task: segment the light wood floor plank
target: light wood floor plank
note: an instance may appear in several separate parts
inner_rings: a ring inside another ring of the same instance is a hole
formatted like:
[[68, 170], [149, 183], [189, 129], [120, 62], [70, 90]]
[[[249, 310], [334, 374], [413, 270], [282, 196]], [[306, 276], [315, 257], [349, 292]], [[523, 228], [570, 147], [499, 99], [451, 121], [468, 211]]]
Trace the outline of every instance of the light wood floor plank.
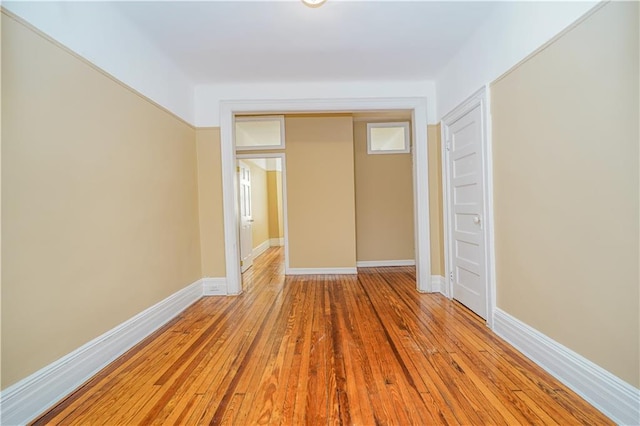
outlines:
[[611, 421], [490, 331], [481, 319], [461, 305], [438, 294], [417, 293], [414, 267], [363, 268], [357, 276], [283, 276], [283, 248], [272, 248], [256, 259], [253, 267], [243, 274], [244, 294], [231, 297], [208, 297], [201, 300], [121, 357], [32, 424], [97, 425], [196, 425], [311, 424], [315, 425], [440, 424], [562, 424], [612, 424]]

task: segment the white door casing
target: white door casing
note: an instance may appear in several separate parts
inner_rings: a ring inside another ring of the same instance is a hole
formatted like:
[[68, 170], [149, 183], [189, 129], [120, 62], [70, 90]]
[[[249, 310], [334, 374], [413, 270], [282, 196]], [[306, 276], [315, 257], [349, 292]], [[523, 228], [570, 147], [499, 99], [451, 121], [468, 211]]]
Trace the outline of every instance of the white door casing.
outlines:
[[241, 268], [241, 272], [245, 272], [248, 268], [252, 266], [253, 260], [253, 251], [252, 228], [253, 219], [252, 214], [251, 191], [251, 174], [249, 166], [242, 161], [238, 161], [238, 168], [237, 166], [238, 177], [239, 221]]
[[427, 142], [427, 99], [420, 97], [398, 98], [311, 99], [269, 100], [255, 100], [221, 101], [220, 106], [220, 119], [224, 228], [226, 277], [228, 295], [240, 294], [242, 290], [240, 263], [238, 224], [239, 220], [237, 197], [238, 193], [234, 189], [236, 155], [233, 136], [234, 113], [250, 113], [261, 114], [276, 113], [281, 114], [301, 112], [355, 112], [377, 110], [412, 110], [412, 132], [415, 144], [413, 148], [414, 175], [414, 204], [416, 269], [417, 289], [422, 292], [432, 292], [430, 256], [428, 165]]
[[490, 279], [491, 268], [489, 260], [491, 253], [489, 249], [491, 222], [489, 205], [490, 195], [487, 155], [488, 150], [486, 89], [482, 89], [443, 118], [442, 127], [445, 210], [445, 235], [446, 269], [449, 283], [448, 295], [464, 304], [480, 316], [490, 322], [494, 305], [493, 284]]

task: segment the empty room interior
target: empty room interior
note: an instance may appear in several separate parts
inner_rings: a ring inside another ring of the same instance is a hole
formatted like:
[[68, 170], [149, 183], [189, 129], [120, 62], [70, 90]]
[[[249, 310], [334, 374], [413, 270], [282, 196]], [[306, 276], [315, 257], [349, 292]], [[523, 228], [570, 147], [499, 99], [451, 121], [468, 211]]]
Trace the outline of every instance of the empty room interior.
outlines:
[[1, 362], [0, 424], [400, 424], [640, 424], [640, 7], [638, 2], [522, 2], [267, 0], [184, 2], [3, 2], [1, 6]]

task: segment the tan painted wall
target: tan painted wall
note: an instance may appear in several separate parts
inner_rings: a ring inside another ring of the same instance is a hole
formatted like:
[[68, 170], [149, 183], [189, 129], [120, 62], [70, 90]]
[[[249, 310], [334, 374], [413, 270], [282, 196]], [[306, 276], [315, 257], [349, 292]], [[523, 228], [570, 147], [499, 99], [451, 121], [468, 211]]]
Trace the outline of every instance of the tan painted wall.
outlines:
[[428, 144], [429, 190], [429, 195], [431, 254], [431, 271], [432, 275], [444, 275], [445, 271], [444, 262], [444, 242], [443, 207], [442, 176], [441, 135], [440, 123], [437, 125], [429, 125], [427, 130]]
[[[222, 193], [220, 172], [219, 129], [215, 129], [197, 130], [198, 140], [198, 151], [200, 202], [200, 211], [203, 275], [208, 276], [225, 276], [224, 244], [222, 218]], [[428, 125], [429, 149], [429, 177], [430, 181], [431, 261], [432, 274], [441, 276], [444, 272], [443, 222], [442, 215], [442, 197], [440, 135], [440, 125]], [[411, 228], [411, 233], [405, 231], [404, 239], [397, 239], [397, 245], [408, 253], [410, 249], [413, 257], [413, 193], [409, 199], [408, 194], [404, 193], [406, 206], [399, 214], [405, 216], [405, 228]], [[284, 226], [281, 205], [278, 218], [279, 226], [271, 212], [274, 207], [270, 205], [269, 238], [282, 238], [284, 234]], [[282, 195], [281, 180], [278, 180], [278, 202], [282, 204]], [[277, 173], [279, 177], [281, 172], [268, 172], [268, 185], [273, 185], [271, 173]], [[354, 136], [361, 135], [362, 129], [357, 130], [358, 121], [354, 127]], [[302, 114], [287, 117], [291, 119], [306, 118]], [[322, 115], [315, 115], [310, 118], [318, 118]], [[279, 236], [275, 235], [279, 227]], [[412, 178], [409, 169], [409, 180]], [[357, 260], [373, 260], [363, 258]], [[212, 170], [219, 170], [215, 174]], [[396, 260], [404, 257], [395, 257]], [[407, 191], [412, 191], [411, 186]]]
[[269, 216], [269, 239], [280, 238], [284, 237], [283, 214], [282, 181], [282, 173], [279, 171], [267, 171], [267, 184]]
[[355, 170], [356, 239], [357, 261], [406, 260], [414, 260], [414, 234], [412, 154], [385, 154], [371, 155], [367, 153], [367, 121], [357, 121], [353, 123]]
[[286, 133], [288, 220], [288, 237], [291, 268], [317, 268], [356, 267], [354, 170], [352, 118], [348, 116], [321, 116], [307, 117], [298, 116], [285, 118]]
[[195, 133], [194, 129], [27, 27], [2, 13], [2, 388], [6, 387], [31, 374], [197, 280], [201, 277], [199, 241]]
[[267, 175], [267, 171], [250, 161], [245, 162], [249, 166], [251, 175], [251, 190], [252, 212], [252, 218], [254, 221], [252, 224], [252, 240], [253, 248], [255, 249], [269, 239], [269, 213], [268, 198]]
[[278, 171], [276, 173], [276, 194], [277, 198], [278, 218], [279, 233], [278, 238], [284, 238], [285, 234], [284, 209], [284, 199], [283, 184], [284, 186], [283, 176], [282, 172]]
[[638, 3], [611, 2], [492, 85], [493, 144], [494, 156], [496, 261], [498, 307], [637, 387], [640, 383], [639, 326], [639, 156], [639, 34]]
[[197, 160], [198, 170], [199, 213], [202, 273], [204, 277], [222, 277], [226, 275], [223, 220], [221, 163], [220, 140], [220, 128], [201, 128], [196, 130]]

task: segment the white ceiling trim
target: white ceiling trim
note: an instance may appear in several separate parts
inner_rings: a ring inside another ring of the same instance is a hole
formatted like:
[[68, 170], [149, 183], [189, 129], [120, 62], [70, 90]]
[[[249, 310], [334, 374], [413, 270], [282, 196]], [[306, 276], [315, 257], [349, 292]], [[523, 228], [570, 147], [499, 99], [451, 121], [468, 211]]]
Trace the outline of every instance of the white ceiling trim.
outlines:
[[[349, 99], [412, 98], [417, 97], [426, 98], [427, 106], [427, 118], [428, 124], [436, 124], [436, 93], [434, 81], [423, 81], [341, 82], [274, 83], [264, 84], [237, 84], [197, 86], [195, 90], [195, 109], [196, 117], [195, 126], [200, 127], [220, 127], [220, 103], [239, 101], [246, 99], [253, 99], [257, 102], [267, 103], [276, 99], [304, 100], [314, 99], [326, 102], [329, 106], [333, 99]], [[350, 109], [343, 112], [357, 112]], [[359, 111], [373, 111], [367, 109]]]

